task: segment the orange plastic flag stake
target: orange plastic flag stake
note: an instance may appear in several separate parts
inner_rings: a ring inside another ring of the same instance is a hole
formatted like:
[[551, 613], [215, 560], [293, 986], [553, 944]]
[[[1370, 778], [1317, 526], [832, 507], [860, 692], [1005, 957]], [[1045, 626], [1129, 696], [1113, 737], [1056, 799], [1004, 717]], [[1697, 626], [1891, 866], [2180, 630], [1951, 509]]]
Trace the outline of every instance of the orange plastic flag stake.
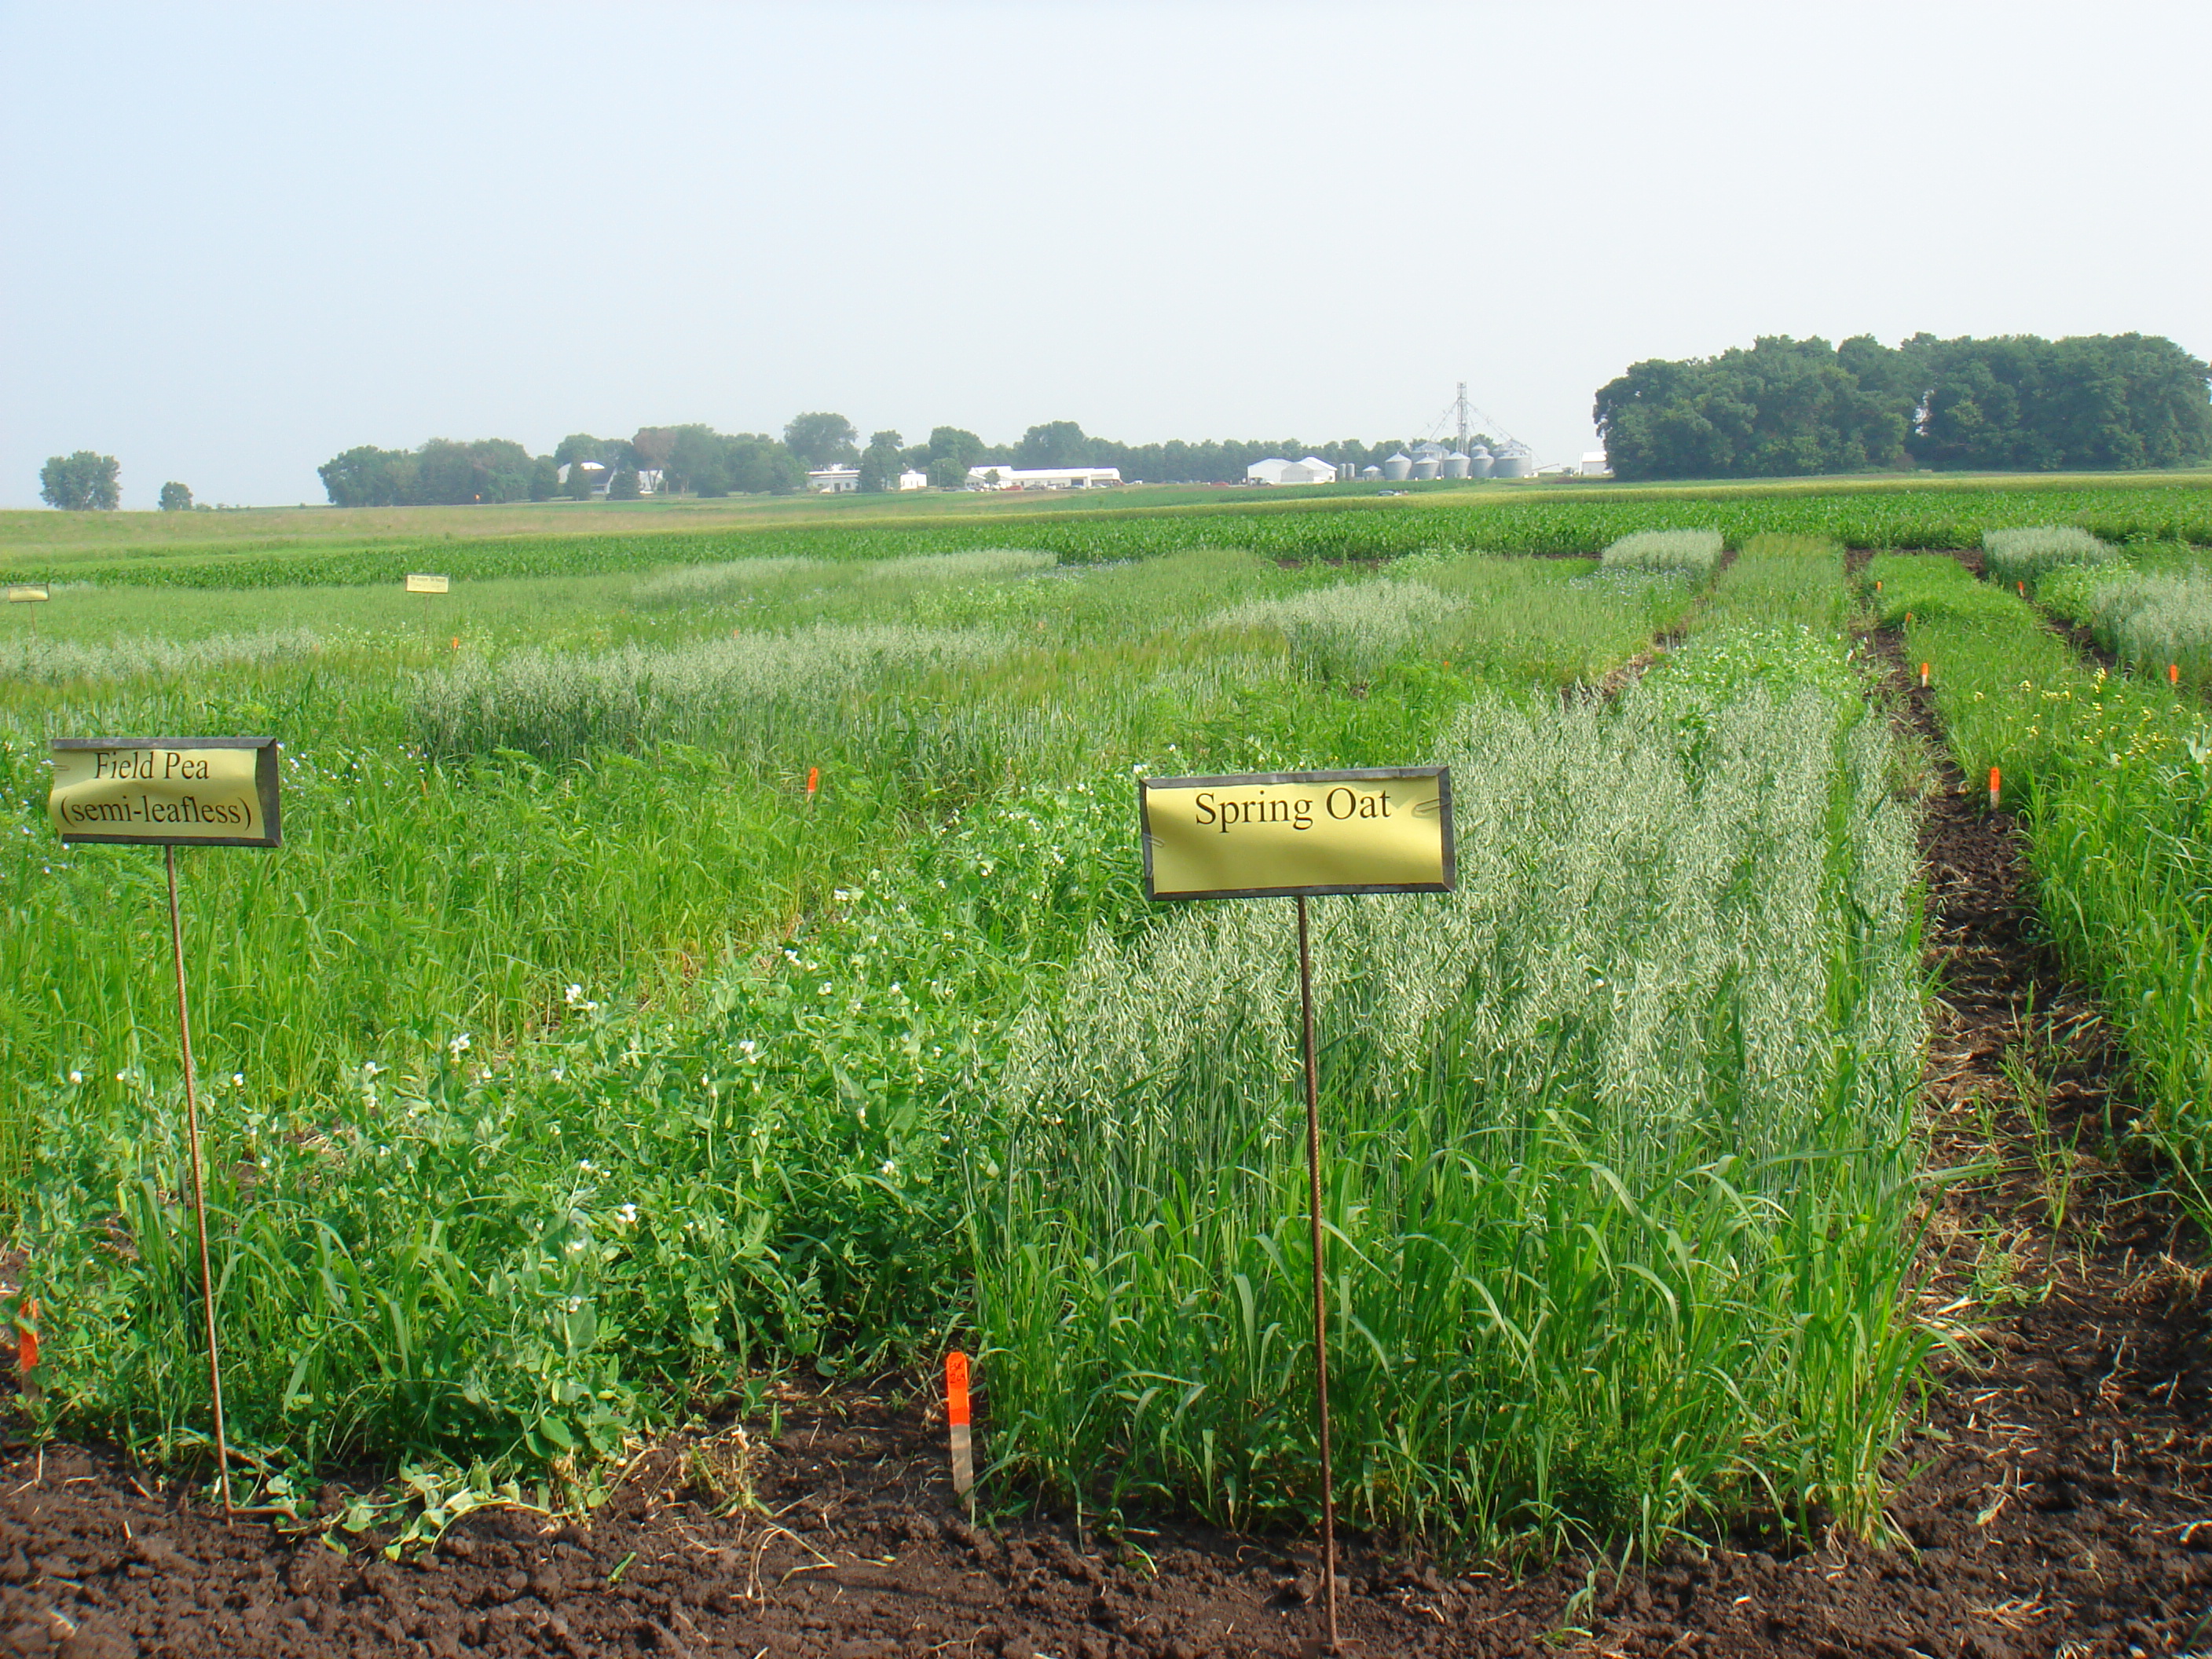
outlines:
[[1994, 813], [1999, 810], [2001, 793], [2001, 775], [1999, 768], [1992, 766], [1990, 775], [1989, 792], [1990, 810]]
[[1882, 591], [1882, 582], [1878, 580], [1875, 585], [1875, 591], [1878, 593]]
[[818, 789], [819, 767], [810, 768], [806, 786], [806, 796], [811, 805]]
[[33, 1375], [40, 1364], [39, 1338], [36, 1328], [40, 1304], [34, 1299], [27, 1299], [21, 1305], [21, 1316], [18, 1328], [18, 1352], [17, 1359], [19, 1387], [26, 1397], [35, 1397], [40, 1387], [39, 1379]]
[[2016, 587], [2021, 597], [2026, 599], [2024, 580], [2016, 582]]
[[1929, 678], [1929, 665], [1923, 661], [1920, 665], [1919, 674], [1921, 689], [1928, 689]]
[[964, 1496], [974, 1486], [969, 1383], [969, 1359], [963, 1351], [951, 1351], [946, 1357], [947, 1413], [953, 1484], [957, 1492]]
[[2179, 681], [2179, 668], [2178, 664], [2170, 664], [2168, 672], [2170, 685], [2178, 690]]

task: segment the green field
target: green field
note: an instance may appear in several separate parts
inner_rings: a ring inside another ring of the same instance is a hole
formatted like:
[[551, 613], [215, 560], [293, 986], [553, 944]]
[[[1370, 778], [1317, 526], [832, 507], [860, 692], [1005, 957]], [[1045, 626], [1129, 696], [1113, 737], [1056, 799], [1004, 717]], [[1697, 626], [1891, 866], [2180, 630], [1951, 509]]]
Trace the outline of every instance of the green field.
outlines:
[[[1449, 762], [1457, 780], [1458, 893], [1316, 902], [1341, 1501], [1360, 1523], [1462, 1546], [1663, 1540], [1751, 1515], [1869, 1528], [1931, 1335], [1902, 1313], [1917, 1187], [1921, 970], [1912, 765], [1867, 696], [1841, 549], [1977, 546], [1986, 529], [2070, 523], [2143, 555], [2212, 541], [2212, 483], [2199, 479], [1637, 491], [1501, 488], [1410, 497], [1176, 502], [801, 502], [237, 515], [0, 523], [9, 573], [58, 580], [52, 604], [1, 613], [0, 1170], [52, 1373], [40, 1423], [204, 1467], [204, 1421], [159, 854], [57, 845], [44, 817], [46, 742], [65, 734], [274, 732], [285, 743], [285, 846], [181, 853], [234, 1437], [281, 1480], [336, 1462], [428, 1456], [589, 1488], [625, 1446], [802, 1366], [835, 1376], [973, 1346], [989, 1395], [996, 1502], [1040, 1493], [1102, 1506], [1187, 1505], [1238, 1524], [1311, 1513], [1303, 1182], [1287, 900], [1155, 908], [1141, 897], [1132, 775]], [[2028, 611], [1945, 558], [1877, 559], [1929, 629]], [[1676, 647], [1617, 697], [1595, 690], [1662, 637]], [[408, 568], [455, 575], [443, 599], [400, 593]], [[2000, 742], [1966, 720], [1955, 712], [1962, 761]]]

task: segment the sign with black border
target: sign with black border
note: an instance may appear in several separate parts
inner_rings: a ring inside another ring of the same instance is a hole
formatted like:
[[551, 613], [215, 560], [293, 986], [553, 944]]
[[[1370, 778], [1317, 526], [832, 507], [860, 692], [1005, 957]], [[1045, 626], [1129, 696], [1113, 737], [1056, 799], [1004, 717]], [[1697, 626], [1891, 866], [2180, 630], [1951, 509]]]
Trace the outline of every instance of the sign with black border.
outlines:
[[1425, 766], [1211, 776], [1145, 778], [1139, 780], [1146, 892], [1154, 901], [1451, 891], [1456, 884], [1449, 768]]
[[53, 776], [48, 817], [64, 843], [275, 848], [281, 842], [279, 743], [274, 737], [191, 737], [185, 738], [63, 738], [52, 740]]

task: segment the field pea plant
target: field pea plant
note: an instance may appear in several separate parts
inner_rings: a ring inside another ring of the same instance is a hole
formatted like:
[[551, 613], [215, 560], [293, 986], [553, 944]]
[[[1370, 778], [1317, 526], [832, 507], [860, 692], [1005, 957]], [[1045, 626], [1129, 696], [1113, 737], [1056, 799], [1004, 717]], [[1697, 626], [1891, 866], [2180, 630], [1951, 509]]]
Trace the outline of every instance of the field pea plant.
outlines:
[[[2134, 1127], [2170, 1156], [2182, 1191], [2203, 1214], [2212, 1208], [2212, 939], [2203, 899], [2212, 874], [2212, 721], [2197, 690], [2172, 688], [2162, 673], [2111, 672], [2085, 659], [2014, 590], [1978, 581], [1950, 557], [1876, 557], [1863, 573], [1882, 620], [1902, 626], [1908, 658], [1927, 663], [1950, 745], [1975, 789], [1993, 766], [2001, 769], [2005, 809], [2023, 814], [2044, 920], [2076, 971], [2100, 989], [2135, 1072], [2146, 1114]], [[2080, 593], [2068, 568], [2051, 568], [2031, 592]], [[2124, 573], [2099, 581], [2157, 580]]]

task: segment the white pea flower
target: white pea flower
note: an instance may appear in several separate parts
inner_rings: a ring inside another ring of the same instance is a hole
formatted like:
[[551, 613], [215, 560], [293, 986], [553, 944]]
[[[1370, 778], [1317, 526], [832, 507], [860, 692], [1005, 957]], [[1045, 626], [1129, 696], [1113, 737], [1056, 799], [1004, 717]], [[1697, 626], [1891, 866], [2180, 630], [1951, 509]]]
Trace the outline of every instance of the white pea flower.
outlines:
[[596, 1167], [589, 1159], [580, 1159], [577, 1167], [580, 1172], [588, 1174], [596, 1173]]
[[895, 1160], [886, 1158], [880, 1166], [880, 1174], [886, 1178], [894, 1178], [897, 1174], [897, 1165]]
[[638, 1207], [634, 1202], [626, 1202], [617, 1211], [617, 1218], [623, 1225], [635, 1225], [638, 1219]]
[[451, 1055], [457, 1060], [460, 1055], [471, 1048], [471, 1038], [468, 1033], [463, 1032], [453, 1037], [447, 1045]]
[[69, 1080], [73, 1085], [81, 1085], [83, 1080], [83, 1075], [81, 1071], [73, 1069], [69, 1074]]
[[583, 988], [580, 984], [572, 983], [566, 988], [566, 1000], [568, 1006], [576, 1006], [583, 999]]
[[231, 1079], [232, 1087], [236, 1088], [243, 1088], [246, 1080], [242, 1073], [234, 1073]]

